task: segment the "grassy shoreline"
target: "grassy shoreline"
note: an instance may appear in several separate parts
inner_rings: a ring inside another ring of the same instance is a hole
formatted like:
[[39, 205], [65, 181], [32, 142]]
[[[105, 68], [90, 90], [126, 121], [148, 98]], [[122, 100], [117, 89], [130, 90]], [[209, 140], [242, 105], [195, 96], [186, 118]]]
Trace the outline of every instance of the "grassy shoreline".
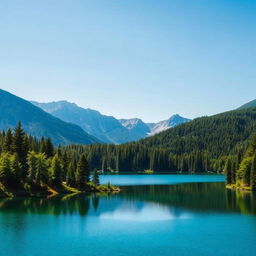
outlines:
[[120, 192], [120, 188], [116, 186], [113, 186], [109, 184], [105, 185], [100, 185], [96, 186], [90, 183], [83, 189], [79, 189], [68, 186], [64, 182], [61, 186], [55, 187], [50, 186], [46, 184], [42, 184], [38, 185], [34, 184], [24, 185], [24, 187], [15, 188], [7, 187], [0, 183], [0, 198], [17, 197], [41, 197], [48, 196], [63, 195], [67, 194], [98, 193], [115, 193]]
[[229, 184], [225, 186], [227, 187], [226, 188], [231, 190], [235, 190], [247, 192], [252, 192], [256, 190], [253, 190], [250, 186], [243, 184]]

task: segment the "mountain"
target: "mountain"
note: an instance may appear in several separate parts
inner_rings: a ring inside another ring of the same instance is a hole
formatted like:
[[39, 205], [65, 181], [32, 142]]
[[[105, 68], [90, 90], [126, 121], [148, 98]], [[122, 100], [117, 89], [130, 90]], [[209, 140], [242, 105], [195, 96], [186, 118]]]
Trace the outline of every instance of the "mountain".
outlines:
[[50, 137], [55, 145], [59, 144], [66, 145], [71, 143], [78, 144], [87, 144], [98, 143], [99, 140], [91, 136], [84, 131], [78, 126], [74, 124], [67, 123], [45, 112], [41, 109], [35, 106], [29, 102], [6, 91], [0, 89], [0, 129], [5, 130], [9, 128], [14, 128], [20, 120], [25, 131], [33, 136], [40, 137]]
[[191, 121], [190, 119], [184, 118], [177, 114], [172, 116], [167, 120], [161, 121], [157, 123], [145, 123], [140, 119], [135, 118], [133, 119], [121, 119], [119, 120], [122, 125], [128, 129], [139, 134], [141, 134], [141, 137], [144, 138], [148, 136], [151, 136], [166, 130], [174, 127], [183, 123]]
[[45, 103], [32, 102], [35, 106], [39, 107], [45, 111], [56, 117], [61, 119], [61, 120], [79, 125], [82, 128], [89, 134], [98, 138], [102, 141], [106, 143], [120, 144], [133, 141], [136, 141], [175, 126], [176, 125], [189, 121], [189, 119], [184, 118], [177, 115], [172, 116], [170, 119], [157, 123], [148, 124], [137, 118], [131, 119], [123, 119], [119, 120], [111, 116], [106, 116], [95, 110], [89, 109], [90, 108], [85, 109], [76, 105], [75, 103], [71, 103], [66, 101], [59, 101], [55, 102]]
[[240, 107], [239, 108], [239, 109], [243, 109], [252, 107], [256, 107], [256, 99], [254, 100], [253, 100], [245, 104]]
[[152, 125], [151, 123], [151, 130], [150, 135], [154, 135], [161, 132], [166, 130], [170, 128], [172, 128], [178, 125], [191, 121], [190, 119], [184, 118], [177, 114], [172, 116], [167, 120], [165, 120]]
[[159, 147], [167, 149], [176, 154], [190, 153], [194, 151], [207, 151], [211, 157], [218, 157], [229, 154], [233, 150], [249, 139], [253, 132], [256, 132], [256, 107], [252, 108], [248, 108], [230, 111], [207, 117], [201, 117], [180, 125], [156, 135], [140, 141], [140, 143], [148, 147]]
[[231, 111], [212, 116], [198, 118], [139, 141], [111, 147], [107, 145], [97, 145], [93, 147], [81, 146], [72, 147], [72, 150], [79, 152], [90, 152], [89, 163], [94, 168], [105, 170], [115, 170], [125, 172], [151, 170], [164, 172], [168, 171], [203, 172], [217, 172], [222, 173], [224, 169], [227, 157], [230, 156], [238, 165], [250, 141], [252, 134], [256, 132], [256, 107], [244, 109]]
[[73, 103], [65, 101], [60, 101], [56, 102], [45, 103], [31, 102], [50, 114], [67, 122], [73, 123], [80, 126], [83, 130], [92, 135], [98, 138], [102, 141], [106, 143], [110, 143], [119, 144], [127, 142], [141, 139], [142, 137], [138, 134], [125, 128], [118, 120], [111, 116], [102, 115], [101, 113], [95, 110], [82, 108]]
[[148, 124], [144, 123], [141, 119], [135, 118], [132, 119], [120, 119], [119, 121], [123, 126], [129, 130], [134, 132], [140, 135], [141, 138], [147, 137], [151, 130]]

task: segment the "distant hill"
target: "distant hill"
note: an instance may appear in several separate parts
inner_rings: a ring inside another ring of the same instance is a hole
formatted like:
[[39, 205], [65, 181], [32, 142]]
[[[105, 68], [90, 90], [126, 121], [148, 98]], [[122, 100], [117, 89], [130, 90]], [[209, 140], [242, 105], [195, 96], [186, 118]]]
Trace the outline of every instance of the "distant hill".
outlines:
[[20, 120], [26, 132], [34, 136], [39, 137], [50, 137], [55, 145], [60, 144], [65, 145], [73, 143], [76, 144], [87, 144], [98, 143], [99, 140], [83, 131], [80, 127], [74, 124], [67, 123], [45, 112], [39, 108], [35, 106], [29, 102], [6, 91], [0, 89], [0, 129], [5, 130], [9, 128], [14, 128]]
[[141, 134], [141, 137], [145, 138], [145, 137], [154, 135], [161, 132], [174, 127], [183, 123], [185, 123], [191, 121], [190, 119], [184, 118], [177, 114], [172, 116], [167, 120], [162, 121], [155, 123], [145, 123], [140, 119], [136, 118], [132, 119], [120, 119], [121, 124], [130, 130], [137, 133]]
[[124, 127], [121, 124], [118, 120], [111, 116], [102, 115], [101, 113], [95, 110], [82, 108], [73, 103], [65, 101], [59, 101], [57, 102], [44, 103], [32, 102], [32, 103], [37, 106], [41, 108], [45, 111], [67, 122], [73, 123], [80, 126], [83, 130], [92, 135], [98, 138], [102, 141], [106, 143], [120, 144], [125, 142], [138, 140], [142, 138], [140, 135], [128, 130]]
[[87, 133], [92, 135], [98, 138], [102, 141], [106, 143], [120, 144], [133, 141], [136, 141], [180, 124], [189, 121], [189, 119], [184, 118], [178, 115], [174, 115], [168, 120], [157, 123], [148, 124], [137, 118], [131, 119], [123, 119], [119, 120], [112, 116], [107, 116], [102, 114], [98, 111], [90, 109], [89, 108], [85, 109], [76, 105], [76, 104], [65, 101], [59, 101], [55, 102], [45, 103], [31, 102], [35, 105], [41, 108], [45, 111], [58, 118], [62, 119], [64, 121], [76, 124], [83, 128]]
[[247, 108], [226, 112], [212, 116], [198, 118], [186, 123], [173, 128], [151, 137], [142, 140], [138, 143], [145, 145], [148, 147], [159, 147], [167, 149], [176, 154], [190, 153], [194, 151], [208, 151], [211, 157], [217, 157], [229, 154], [240, 143], [244, 143], [251, 136], [253, 132], [256, 132], [256, 107], [252, 108]]
[[119, 122], [126, 128], [130, 131], [131, 131], [140, 135], [140, 138], [143, 138], [149, 135], [151, 131], [151, 130], [150, 126], [142, 121], [141, 119], [137, 118], [134, 118], [130, 119], [119, 119]]
[[214, 172], [223, 172], [226, 158], [230, 155], [234, 157], [239, 155], [243, 155], [253, 133], [256, 132], [256, 107], [249, 108], [227, 112], [212, 116], [198, 118], [155, 135], [136, 142], [115, 146], [104, 146], [100, 145], [92, 147], [80, 146], [72, 147], [73, 151], [90, 153], [89, 159], [90, 165], [98, 169], [104, 169], [123, 171], [125, 172], [151, 170], [164, 172], [167, 171]]
[[243, 109], [252, 107], [256, 107], [256, 99], [254, 100], [253, 100], [245, 104], [240, 107], [239, 108], [239, 109]]

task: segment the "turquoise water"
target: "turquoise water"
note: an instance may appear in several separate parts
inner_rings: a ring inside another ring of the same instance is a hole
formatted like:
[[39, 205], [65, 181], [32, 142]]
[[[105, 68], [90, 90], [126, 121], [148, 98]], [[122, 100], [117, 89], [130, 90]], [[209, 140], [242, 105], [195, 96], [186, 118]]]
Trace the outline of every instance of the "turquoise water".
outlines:
[[191, 175], [163, 174], [159, 175], [151, 174], [153, 175], [145, 174], [130, 175], [128, 174], [123, 174], [121, 175], [102, 175], [100, 176], [100, 180], [102, 184], [107, 184], [105, 183], [109, 182], [114, 185], [122, 186], [139, 185], [165, 185], [170, 184], [187, 183], [198, 182], [196, 183], [203, 182], [224, 182], [225, 180], [225, 176], [221, 175]]
[[[43, 199], [28, 198], [8, 200], [4, 199], [0, 200], [0, 255], [15, 256], [47, 256], [114, 255], [131, 255], [135, 256], [148, 255], [160, 255], [217, 256], [255, 255], [256, 245], [256, 197], [251, 194], [243, 194], [226, 190], [223, 181], [223, 176], [197, 176], [185, 175], [183, 181], [179, 175], [134, 175], [131, 179], [132, 186], [127, 185], [127, 176], [123, 175], [118, 176], [102, 176], [102, 180], [110, 179], [112, 184], [125, 184], [121, 193], [112, 195], [86, 195], [58, 197]], [[165, 178], [168, 185], [164, 185], [163, 178]]]

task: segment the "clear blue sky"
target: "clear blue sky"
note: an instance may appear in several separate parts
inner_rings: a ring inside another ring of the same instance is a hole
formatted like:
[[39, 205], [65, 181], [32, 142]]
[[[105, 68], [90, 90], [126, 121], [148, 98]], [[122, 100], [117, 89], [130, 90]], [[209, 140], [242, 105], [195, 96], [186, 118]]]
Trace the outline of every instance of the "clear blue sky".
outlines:
[[237, 0], [79, 0], [0, 0], [0, 87], [24, 98], [44, 102], [63, 99], [75, 102], [81, 106], [96, 109], [103, 113], [121, 118], [139, 117], [147, 121], [154, 121], [164, 119], [175, 113], [191, 118], [204, 115], [209, 115], [235, 108], [248, 101], [256, 98], [256, 1]]

